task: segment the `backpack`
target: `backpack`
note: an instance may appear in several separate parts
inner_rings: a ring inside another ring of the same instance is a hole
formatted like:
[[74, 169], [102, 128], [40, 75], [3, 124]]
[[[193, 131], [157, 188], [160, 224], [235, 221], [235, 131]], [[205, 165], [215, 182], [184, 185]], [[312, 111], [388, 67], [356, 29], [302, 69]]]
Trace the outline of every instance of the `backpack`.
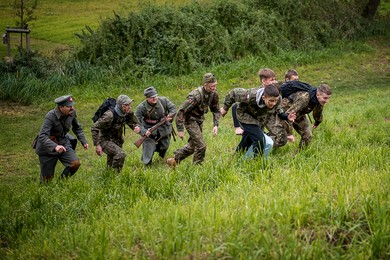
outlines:
[[[92, 119], [92, 120], [94, 123], [108, 110], [114, 111], [114, 108], [116, 104], [116, 99], [112, 98], [108, 97], [110, 98], [106, 98], [95, 113]], [[115, 115], [117, 113], [114, 113], [114, 117]]]
[[301, 91], [312, 92], [315, 88], [310, 85], [310, 84], [295, 80], [293, 81], [289, 81], [282, 84], [280, 88], [282, 98], [286, 98], [290, 96], [292, 94], [298, 91]]

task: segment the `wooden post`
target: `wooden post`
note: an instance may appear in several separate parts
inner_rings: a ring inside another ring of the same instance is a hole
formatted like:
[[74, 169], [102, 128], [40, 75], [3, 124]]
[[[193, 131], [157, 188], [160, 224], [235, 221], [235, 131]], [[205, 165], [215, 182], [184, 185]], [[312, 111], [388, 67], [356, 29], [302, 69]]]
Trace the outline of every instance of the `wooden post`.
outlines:
[[29, 31], [27, 32], [26, 33], [26, 49], [29, 54], [30, 50], [30, 31], [29, 27], [25, 28]]
[[26, 35], [26, 49], [28, 53], [30, 50], [30, 31], [31, 31], [28, 26], [26, 29], [18, 28], [11, 28], [8, 26], [7, 26], [6, 30], [6, 34], [5, 39], [6, 37], [7, 41], [8, 57], [11, 58], [11, 41], [10, 34], [13, 33], [25, 33]]
[[9, 27], [7, 25], [6, 33], [7, 37], [6, 35], [7, 41], [7, 49], [8, 57], [11, 58], [11, 53], [10, 38], [10, 32], [8, 31]]

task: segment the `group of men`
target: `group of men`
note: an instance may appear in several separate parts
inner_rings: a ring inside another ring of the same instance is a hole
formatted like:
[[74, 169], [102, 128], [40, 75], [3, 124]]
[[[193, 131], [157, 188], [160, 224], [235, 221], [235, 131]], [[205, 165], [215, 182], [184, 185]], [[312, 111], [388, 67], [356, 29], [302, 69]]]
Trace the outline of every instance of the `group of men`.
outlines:
[[[93, 143], [99, 156], [106, 154], [107, 158], [107, 167], [119, 173], [122, 169], [125, 161], [126, 154], [123, 149], [125, 124], [143, 137], [141, 161], [146, 165], [151, 165], [155, 151], [161, 158], [165, 157], [170, 144], [171, 137], [176, 135], [171, 123], [176, 117], [177, 136], [183, 139], [185, 128], [189, 136], [188, 143], [174, 152], [174, 156], [165, 160], [169, 166], [174, 167], [186, 158], [193, 155], [193, 164], [201, 164], [204, 160], [206, 152], [206, 144], [203, 134], [203, 123], [205, 119], [205, 114], [210, 110], [213, 115], [213, 126], [212, 133], [217, 136], [220, 117], [225, 115], [232, 106], [233, 119], [237, 134], [243, 136], [235, 151], [243, 153], [245, 159], [260, 156], [268, 157], [273, 147], [281, 147], [289, 141], [295, 141], [292, 131], [293, 127], [301, 137], [299, 146], [303, 148], [309, 144], [312, 138], [312, 134], [307, 116], [312, 111], [315, 122], [313, 126], [315, 129], [322, 121], [322, 110], [332, 94], [329, 85], [322, 84], [318, 87], [286, 94], [287, 85], [306, 84], [298, 81], [298, 73], [294, 70], [287, 70], [284, 84], [279, 84], [276, 80], [276, 76], [273, 70], [265, 68], [259, 70], [258, 74], [261, 83], [260, 87], [247, 89], [241, 88], [232, 89], [226, 96], [222, 107], [219, 107], [219, 96], [217, 90], [217, 79], [211, 72], [203, 75], [203, 84], [190, 92], [185, 100], [176, 112], [176, 105], [165, 97], [160, 97], [153, 85], [144, 90], [145, 100], [139, 104], [134, 113], [131, 106], [134, 101], [126, 95], [120, 95], [116, 100], [115, 107], [107, 110], [96, 121], [91, 128]], [[57, 106], [47, 114], [36, 141], [35, 150], [39, 157], [41, 170], [41, 182], [50, 181], [54, 176], [54, 169], [59, 159], [65, 167], [60, 177], [67, 177], [73, 175], [80, 166], [80, 162], [75, 153], [75, 138], [68, 134], [71, 129], [86, 150], [89, 144], [77, 119], [73, 97], [69, 95], [60, 97], [55, 100]]]

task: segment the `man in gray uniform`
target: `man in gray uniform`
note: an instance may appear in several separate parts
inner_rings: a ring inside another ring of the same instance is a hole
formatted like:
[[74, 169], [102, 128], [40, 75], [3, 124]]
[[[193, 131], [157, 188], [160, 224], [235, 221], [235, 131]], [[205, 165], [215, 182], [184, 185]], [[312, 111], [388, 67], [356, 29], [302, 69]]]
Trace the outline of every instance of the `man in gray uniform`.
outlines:
[[80, 166], [80, 161], [75, 152], [75, 143], [72, 148], [71, 140], [76, 141], [74, 137], [69, 134], [70, 128], [82, 144], [84, 149], [88, 149], [88, 144], [82, 128], [77, 119], [76, 111], [74, 108], [75, 101], [71, 95], [66, 95], [53, 100], [57, 105], [54, 109], [50, 110], [46, 115], [35, 144], [35, 152], [39, 157], [41, 173], [40, 174], [40, 182], [47, 182], [53, 179], [56, 165], [58, 160], [65, 166], [65, 168], [60, 176], [62, 178], [72, 176], [77, 171]]
[[91, 129], [91, 131], [93, 142], [96, 147], [96, 151], [97, 155], [102, 156], [103, 152], [107, 154], [107, 167], [111, 168], [120, 173], [124, 164], [126, 153], [123, 151], [122, 146], [124, 142], [124, 135], [123, 131], [126, 123], [136, 133], [140, 133], [139, 121], [131, 110], [132, 99], [125, 95], [120, 95], [117, 99], [114, 109], [106, 111], [94, 124]]
[[182, 160], [193, 154], [194, 154], [193, 161], [194, 164], [201, 164], [204, 160], [206, 149], [206, 144], [202, 133], [203, 127], [204, 116], [208, 109], [213, 113], [213, 134], [217, 136], [219, 121], [221, 115], [219, 109], [219, 97], [216, 90], [217, 84], [217, 78], [211, 73], [206, 73], [203, 77], [203, 85], [195, 89], [188, 94], [187, 98], [183, 103], [179, 109], [176, 118], [176, 123], [179, 137], [184, 138], [184, 127], [185, 127], [190, 137], [188, 141], [188, 144], [174, 152], [174, 158], [168, 158], [167, 162], [169, 166], [174, 167]]
[[[142, 145], [142, 162], [146, 165], [151, 165], [154, 152], [158, 152], [160, 157], [163, 159], [169, 147], [172, 131], [172, 126], [170, 122], [176, 113], [176, 107], [170, 100], [165, 97], [159, 97], [157, 92], [153, 86], [144, 89], [144, 95], [146, 100], [141, 103], [137, 106], [135, 114], [141, 124], [141, 130], [140, 132], [141, 136], [147, 136]], [[150, 132], [149, 129], [158, 123], [166, 117], [167, 122], [159, 127], [154, 132]]]

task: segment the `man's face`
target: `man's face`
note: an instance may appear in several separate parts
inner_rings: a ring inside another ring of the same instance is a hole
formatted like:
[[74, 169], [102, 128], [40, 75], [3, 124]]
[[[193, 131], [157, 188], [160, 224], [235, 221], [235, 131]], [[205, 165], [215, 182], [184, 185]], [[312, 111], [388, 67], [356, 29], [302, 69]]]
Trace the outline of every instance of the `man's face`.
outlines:
[[217, 81], [213, 83], [205, 83], [204, 86], [205, 90], [209, 93], [214, 93], [216, 91], [217, 85]]
[[326, 95], [328, 94], [318, 91], [317, 92], [316, 96], [319, 103], [323, 106], [328, 102], [331, 96], [332, 95]]
[[275, 77], [270, 77], [268, 78], [262, 79], [261, 81], [263, 86], [265, 87], [269, 85], [274, 84], [277, 82]]
[[72, 115], [72, 114], [74, 110], [74, 106], [61, 106], [60, 108], [59, 106], [59, 110], [65, 115], [68, 116]]
[[154, 97], [148, 97], [146, 98], [147, 102], [151, 105], [156, 105], [158, 100], [158, 97], [156, 96]]
[[128, 114], [131, 110], [131, 103], [129, 104], [123, 104], [121, 105], [122, 111], [123, 113]]
[[263, 96], [262, 99], [263, 99], [266, 106], [270, 109], [275, 108], [273, 107], [277, 104], [278, 98], [279, 97], [267, 97]]

